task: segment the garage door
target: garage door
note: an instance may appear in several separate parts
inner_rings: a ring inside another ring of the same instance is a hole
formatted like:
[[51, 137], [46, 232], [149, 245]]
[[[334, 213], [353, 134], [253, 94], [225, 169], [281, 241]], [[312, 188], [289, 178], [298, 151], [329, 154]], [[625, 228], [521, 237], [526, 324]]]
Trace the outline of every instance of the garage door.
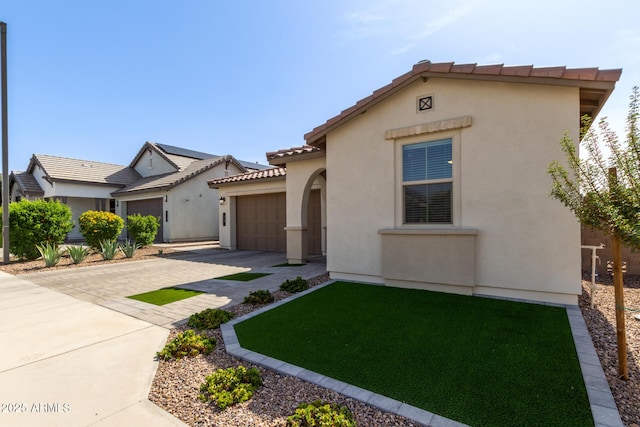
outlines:
[[149, 199], [134, 201], [127, 201], [127, 215], [139, 214], [143, 216], [151, 215], [160, 218], [160, 226], [154, 242], [162, 242], [163, 238], [163, 205], [162, 198], [156, 198], [154, 199]]
[[[286, 252], [286, 233], [284, 229], [286, 225], [286, 193], [268, 194], [236, 197], [236, 243], [238, 249]], [[321, 254], [321, 215], [320, 190], [315, 190], [310, 192], [308, 219], [308, 254]]]
[[236, 243], [238, 249], [286, 252], [286, 235], [284, 229], [286, 222], [286, 193], [266, 194], [236, 197]]

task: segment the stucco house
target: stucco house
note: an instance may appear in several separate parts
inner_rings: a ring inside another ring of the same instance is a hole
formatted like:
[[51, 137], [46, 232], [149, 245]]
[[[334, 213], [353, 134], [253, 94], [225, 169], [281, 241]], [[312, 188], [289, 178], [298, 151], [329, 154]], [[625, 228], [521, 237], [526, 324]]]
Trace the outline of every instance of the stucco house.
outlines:
[[[579, 68], [461, 64], [420, 61], [412, 69], [304, 135], [305, 146], [266, 153], [269, 163], [281, 169], [216, 179], [209, 182], [225, 201], [220, 207], [220, 242], [223, 247], [244, 248], [251, 232], [280, 235], [290, 263], [302, 263], [309, 257], [312, 234], [319, 233], [321, 252], [326, 253], [327, 268], [332, 278], [465, 294], [479, 294], [576, 305], [580, 287], [580, 225], [571, 212], [548, 195], [552, 183], [547, 173], [549, 162], [565, 158], [558, 142], [565, 132], [578, 141], [581, 115], [596, 116], [620, 79], [621, 69]], [[312, 207], [313, 192], [320, 200]]]
[[12, 171], [10, 175], [10, 195], [11, 201], [43, 199], [48, 200], [57, 199], [71, 207], [75, 226], [67, 237], [70, 241], [83, 239], [77, 224], [78, 217], [87, 210], [100, 210], [115, 211], [115, 202], [111, 193], [135, 182], [142, 177], [134, 170], [125, 166], [86, 160], [82, 160], [41, 154], [34, 154], [31, 158], [26, 171]]
[[[116, 165], [97, 162], [44, 155], [34, 155], [26, 172], [12, 172], [10, 182], [11, 200], [42, 198], [60, 200], [70, 206], [76, 223], [79, 215], [88, 210], [104, 210], [113, 212], [125, 219], [131, 214], [153, 215], [161, 219], [156, 240], [169, 242], [218, 238], [218, 194], [208, 189], [207, 180], [270, 167], [238, 160], [231, 155], [219, 156], [159, 143], [146, 142], [128, 166]], [[82, 238], [77, 226], [68, 236], [68, 240], [78, 240]]]
[[240, 161], [229, 155], [218, 156], [159, 143], [147, 142], [141, 148], [128, 167], [140, 175], [141, 179], [112, 193], [117, 205], [116, 210], [123, 218], [131, 214], [153, 215], [161, 218], [161, 226], [158, 232], [158, 240], [170, 242], [195, 240], [218, 239], [219, 233], [218, 209], [219, 201], [217, 192], [211, 192], [207, 184], [209, 180], [254, 170], [268, 168], [269, 166]]

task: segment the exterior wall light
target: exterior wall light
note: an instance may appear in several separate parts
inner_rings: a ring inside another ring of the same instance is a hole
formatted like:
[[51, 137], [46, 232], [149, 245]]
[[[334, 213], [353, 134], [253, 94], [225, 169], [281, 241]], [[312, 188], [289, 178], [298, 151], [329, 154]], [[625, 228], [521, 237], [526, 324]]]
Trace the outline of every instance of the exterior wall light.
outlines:
[[219, 204], [222, 205], [225, 203], [226, 199], [223, 195], [222, 197], [219, 198]]

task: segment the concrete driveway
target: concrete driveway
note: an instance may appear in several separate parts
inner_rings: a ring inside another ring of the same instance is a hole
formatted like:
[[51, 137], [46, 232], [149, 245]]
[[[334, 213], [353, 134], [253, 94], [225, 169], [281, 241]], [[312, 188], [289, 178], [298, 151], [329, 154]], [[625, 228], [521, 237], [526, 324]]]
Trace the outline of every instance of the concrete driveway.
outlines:
[[[181, 254], [166, 258], [13, 276], [0, 271], [0, 409], [0, 425], [22, 426], [92, 426], [133, 425], [180, 426], [186, 425], [148, 401], [147, 397], [157, 366], [154, 355], [164, 346], [170, 327], [185, 320], [192, 313], [211, 307], [222, 307], [238, 303], [252, 290], [263, 289], [276, 290], [282, 281], [299, 276], [310, 277], [325, 273], [324, 259], [318, 259], [302, 267], [273, 267], [286, 262], [283, 254], [205, 249]], [[210, 293], [160, 307], [129, 300], [126, 296], [174, 285]], [[249, 282], [234, 282], [218, 280], [214, 277], [242, 271], [270, 272], [269, 276]]]

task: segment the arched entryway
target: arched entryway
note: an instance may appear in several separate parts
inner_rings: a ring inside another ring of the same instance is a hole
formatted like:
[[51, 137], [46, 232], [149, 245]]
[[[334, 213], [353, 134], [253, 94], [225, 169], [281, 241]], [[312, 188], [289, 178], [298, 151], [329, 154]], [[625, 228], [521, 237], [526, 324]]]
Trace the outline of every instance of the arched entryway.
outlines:
[[[326, 254], [326, 177], [325, 158], [304, 161], [292, 162], [287, 165], [287, 225], [285, 229], [287, 234], [287, 261], [292, 264], [305, 263], [311, 253], [317, 251], [317, 246], [310, 248], [310, 244], [319, 244], [321, 254]], [[320, 212], [313, 210], [310, 215], [310, 206], [314, 205], [313, 197], [320, 197]], [[320, 218], [320, 227], [317, 226], [317, 214]]]

